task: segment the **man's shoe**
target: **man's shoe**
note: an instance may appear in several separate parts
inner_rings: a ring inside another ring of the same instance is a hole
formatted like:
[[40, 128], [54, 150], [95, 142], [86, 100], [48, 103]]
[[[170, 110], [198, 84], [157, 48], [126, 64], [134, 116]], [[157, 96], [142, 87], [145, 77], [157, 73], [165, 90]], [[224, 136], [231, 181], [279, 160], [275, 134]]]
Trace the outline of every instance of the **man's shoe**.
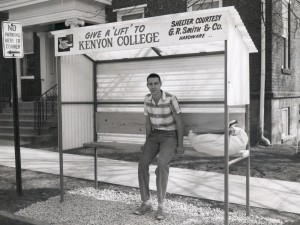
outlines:
[[157, 212], [156, 219], [159, 220], [164, 220], [166, 217], [165, 213], [162, 207], [158, 207]]
[[153, 206], [149, 205], [143, 203], [132, 213], [138, 215], [143, 215], [152, 209], [152, 207]]

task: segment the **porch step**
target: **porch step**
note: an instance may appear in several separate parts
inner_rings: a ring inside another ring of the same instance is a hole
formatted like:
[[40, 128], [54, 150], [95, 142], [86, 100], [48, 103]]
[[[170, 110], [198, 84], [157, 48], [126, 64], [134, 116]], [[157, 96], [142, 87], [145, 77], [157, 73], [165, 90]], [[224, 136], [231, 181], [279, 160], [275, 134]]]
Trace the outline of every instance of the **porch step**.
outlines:
[[[19, 107], [19, 114], [23, 113], [27, 114], [25, 113], [29, 113], [34, 114], [34, 108], [32, 107], [29, 108], [25, 107]], [[3, 109], [3, 113], [13, 113], [13, 108], [11, 107], [7, 107]]]
[[[32, 107], [19, 107], [19, 114], [30, 114], [34, 115], [34, 108]], [[11, 107], [7, 107], [3, 109], [3, 113], [10, 114], [14, 113], [13, 112], [13, 108]], [[49, 116], [50, 114], [51, 116], [51, 110], [50, 106], [47, 110]], [[57, 108], [55, 106], [54, 110], [56, 111]]]
[[[34, 120], [34, 115], [29, 113], [25, 114], [26, 113], [19, 113], [19, 120]], [[13, 113], [1, 113], [0, 115], [0, 119], [13, 119]]]
[[[34, 120], [19, 120], [19, 126], [34, 127]], [[14, 122], [13, 119], [0, 119], [0, 125], [3, 126], [14, 126]]]
[[[19, 124], [20, 128], [23, 127], [30, 127], [34, 128], [34, 120], [25, 120], [21, 119], [23, 120], [19, 120]], [[13, 127], [14, 125], [14, 120], [12, 119], [0, 119], [0, 126], [9, 126]], [[44, 125], [44, 129], [53, 128], [57, 127], [57, 122], [53, 119], [49, 121], [46, 121]]]
[[[34, 135], [38, 132], [33, 128], [35, 127], [19, 127], [19, 129], [20, 133], [25, 134], [30, 134]], [[6, 133], [13, 134], [14, 132], [14, 127], [12, 126], [0, 126], [0, 133]], [[51, 132], [50, 127], [44, 127], [43, 133], [46, 134], [50, 134]]]
[[[20, 134], [20, 141], [34, 144], [37, 143], [49, 141], [54, 140], [53, 135], [51, 134], [45, 134], [37, 136], [38, 135], [26, 134]], [[4, 133], [0, 133], [0, 140], [14, 140], [14, 134]]]
[[18, 102], [18, 106], [19, 110], [21, 108], [33, 108], [34, 107], [34, 103], [32, 102]]
[[[57, 146], [57, 120], [56, 116], [54, 116], [45, 122], [43, 129], [43, 133], [41, 135], [37, 135], [37, 133], [33, 126], [35, 126], [34, 121], [34, 102], [18, 102], [19, 121], [20, 137], [20, 142], [27, 143], [31, 145], [37, 145], [37, 147], [39, 143], [48, 143], [54, 145], [52, 146]], [[5, 107], [0, 115], [0, 141], [14, 141], [14, 124], [13, 111], [13, 107]]]

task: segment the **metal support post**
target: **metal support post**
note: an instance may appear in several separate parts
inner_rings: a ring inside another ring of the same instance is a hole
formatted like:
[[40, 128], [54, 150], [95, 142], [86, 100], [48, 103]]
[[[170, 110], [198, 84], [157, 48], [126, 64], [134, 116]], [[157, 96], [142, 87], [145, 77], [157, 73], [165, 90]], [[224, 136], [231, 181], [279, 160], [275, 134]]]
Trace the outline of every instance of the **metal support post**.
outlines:
[[60, 198], [60, 202], [63, 202], [64, 200], [64, 184], [63, 165], [63, 149], [62, 130], [62, 109], [61, 96], [62, 98], [61, 89], [61, 64], [60, 57], [56, 57], [56, 69], [58, 88], [58, 98], [57, 105], [58, 125], [58, 141], [59, 153], [60, 173], [60, 191], [61, 189]]
[[246, 168], [247, 166], [246, 173], [246, 215], [249, 216], [250, 216], [250, 152], [251, 154], [250, 147], [250, 108], [249, 104], [247, 105], [246, 106], [246, 133], [248, 134], [249, 140], [248, 138], [248, 143], [246, 149], [249, 150], [249, 154], [247, 158], [247, 159]]
[[98, 148], [94, 147], [94, 171], [95, 185], [95, 189], [98, 189], [98, 180], [97, 176], [98, 178], [97, 171], [97, 167], [98, 169], [97, 162], [97, 149]]
[[13, 76], [12, 80], [13, 100], [13, 108], [14, 128], [14, 135], [15, 155], [15, 159], [16, 179], [16, 185], [17, 193], [20, 197], [22, 194], [22, 184], [21, 165], [21, 161], [20, 142], [19, 123], [19, 119], [18, 100], [17, 81], [16, 66], [16, 59], [14, 58], [12, 59], [13, 63]]
[[224, 76], [225, 74], [224, 83], [224, 128], [225, 126], [224, 145], [225, 150], [224, 159], [224, 201], [225, 205], [224, 210], [225, 210], [224, 215], [224, 224], [227, 225], [229, 224], [229, 155], [228, 151], [229, 145], [229, 128], [228, 130], [229, 124], [228, 100], [228, 95], [227, 90], [228, 86], [227, 84], [228, 80], [227, 73], [227, 42], [226, 39], [224, 44], [225, 46], [225, 67]]
[[[93, 99], [94, 97], [93, 101], [94, 105], [93, 103], [94, 108], [93, 113], [93, 131], [94, 135], [93, 140], [95, 142], [97, 142], [97, 132], [96, 125], [97, 103], [97, 66], [95, 62], [93, 60], [93, 88], [94, 88], [93, 92], [94, 94]], [[95, 147], [94, 150], [94, 163], [95, 169], [94, 167], [95, 183], [95, 189], [98, 189], [98, 173], [97, 156], [97, 147]]]

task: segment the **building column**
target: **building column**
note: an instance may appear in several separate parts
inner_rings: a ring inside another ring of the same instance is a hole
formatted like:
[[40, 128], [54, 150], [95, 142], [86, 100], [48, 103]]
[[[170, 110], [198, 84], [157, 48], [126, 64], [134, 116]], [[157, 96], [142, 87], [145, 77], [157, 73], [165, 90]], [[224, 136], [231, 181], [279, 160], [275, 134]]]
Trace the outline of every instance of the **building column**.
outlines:
[[54, 44], [54, 38], [52, 34], [48, 33], [48, 34], [46, 37], [47, 49], [46, 49], [48, 54], [47, 55], [47, 68], [48, 74], [47, 81], [48, 89], [52, 87], [56, 84], [57, 84], [56, 75], [55, 54], [54, 56], [55, 51]]
[[38, 32], [37, 34], [39, 38], [40, 42], [40, 59], [41, 77], [40, 75], [41, 81], [41, 93], [43, 93], [48, 90], [47, 81], [47, 44], [46, 35], [48, 35], [48, 33], [46, 32]]
[[69, 18], [71, 19], [67, 19], [65, 22], [65, 26], [68, 27], [72, 28], [82, 26], [84, 26], [85, 23], [84, 20], [76, 18]]

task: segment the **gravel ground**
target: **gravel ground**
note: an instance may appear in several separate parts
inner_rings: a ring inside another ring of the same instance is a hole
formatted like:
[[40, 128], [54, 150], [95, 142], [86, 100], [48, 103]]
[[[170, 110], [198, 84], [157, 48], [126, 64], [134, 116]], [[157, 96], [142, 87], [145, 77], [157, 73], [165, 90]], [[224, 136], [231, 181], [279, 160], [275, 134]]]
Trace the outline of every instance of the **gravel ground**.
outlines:
[[[53, 225], [106, 225], [110, 224], [117, 225], [134, 225], [138, 224], [145, 225], [159, 224], [170, 225], [193, 225], [197, 224], [206, 225], [219, 225], [223, 224], [224, 215], [222, 210], [217, 208], [203, 207], [198, 207], [194, 205], [172, 200], [166, 200], [165, 206], [167, 217], [163, 222], [155, 220], [155, 210], [143, 216], [132, 215], [132, 211], [139, 205], [139, 194], [136, 190], [129, 193], [105, 189], [97, 190], [93, 188], [81, 188], [68, 191], [65, 196], [65, 200], [61, 205], [59, 196], [52, 197], [43, 202], [39, 202], [17, 212], [16, 215], [20, 215], [42, 221], [45, 221]], [[264, 225], [275, 225], [284, 224], [283, 220], [254, 215], [248, 218], [245, 214], [234, 212], [230, 212], [230, 224], [239, 225], [247, 224]], [[152, 202], [157, 202], [156, 196], [152, 196]], [[158, 205], [153, 204], [154, 210]]]
[[[68, 191], [65, 196], [65, 202], [61, 205], [59, 194], [59, 177], [55, 175], [24, 170], [22, 174], [23, 180], [23, 196], [16, 196], [15, 187], [15, 169], [0, 166], [0, 209], [12, 213], [46, 221], [54, 225], [76, 225], [103, 224], [107, 225], [154, 224], [170, 224], [174, 225], [207, 224], [214, 225], [223, 224], [223, 203], [177, 195], [167, 194], [167, 219], [162, 222], [155, 221], [155, 211], [141, 217], [130, 214], [139, 203], [138, 189], [122, 186], [107, 184], [99, 182], [99, 191], [89, 187], [94, 185], [93, 181], [65, 177], [65, 190]], [[272, 146], [267, 148], [258, 146], [252, 149], [251, 164], [251, 176], [258, 177], [300, 182], [299, 170], [300, 154], [295, 154], [294, 148], [286, 146]], [[264, 209], [251, 207], [251, 216], [249, 220], [244, 214], [245, 206], [230, 204], [230, 224], [236, 224], [240, 225], [247, 224], [269, 224], [300, 225], [300, 223], [289, 223], [289, 221], [300, 221], [300, 215]], [[206, 171], [223, 172], [223, 163], [222, 159], [207, 157], [194, 157], [184, 156], [173, 161], [171, 166]], [[124, 153], [108, 150], [98, 156], [103, 157], [133, 161], [137, 161], [139, 157], [139, 152]], [[232, 174], [244, 175], [244, 166], [242, 162], [235, 165], [230, 169]], [[93, 154], [92, 150], [72, 150], [70, 153], [83, 154]], [[153, 203], [158, 202], [155, 198], [155, 192], [151, 192], [153, 197]], [[57, 148], [46, 148], [51, 151], [57, 151]]]

